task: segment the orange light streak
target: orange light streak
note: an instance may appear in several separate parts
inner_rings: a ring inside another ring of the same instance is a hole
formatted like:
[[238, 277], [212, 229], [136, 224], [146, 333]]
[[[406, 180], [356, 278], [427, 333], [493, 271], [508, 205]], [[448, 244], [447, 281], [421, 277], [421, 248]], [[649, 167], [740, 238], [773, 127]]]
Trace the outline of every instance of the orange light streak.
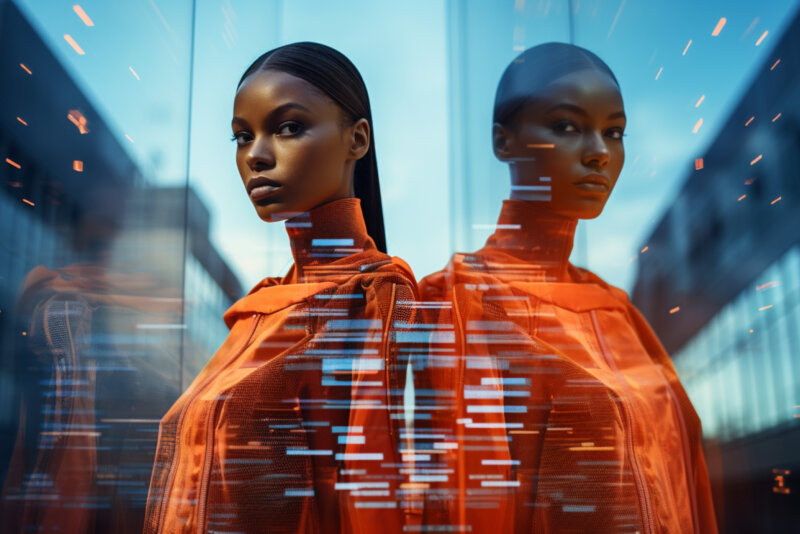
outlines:
[[746, 127], [754, 120], [754, 116], [750, 116], [752, 117], [745, 123], [745, 127]]
[[737, 202], [743, 200], [748, 195], [744, 194], [740, 196], [737, 200]]
[[680, 307], [678, 306], [675, 307], [669, 310], [669, 313], [672, 314], [677, 313], [680, 309]]
[[21, 123], [26, 126], [28, 126], [28, 123], [21, 118], [20, 117], [16, 117], [17, 120]]
[[768, 32], [769, 31], [764, 31], [764, 32], [760, 37], [755, 44], [755, 46], [759, 46], [766, 36], [767, 36]]
[[752, 178], [748, 178], [744, 183], [746, 185], [751, 185], [754, 181], [756, 179]]
[[[31, 201], [27, 199], [23, 198], [22, 201], [32, 206], [35, 206], [35, 204]], [[23, 335], [25, 335], [24, 332]]]
[[778, 197], [772, 201], [771, 202], [770, 204], [773, 205], [781, 200], [782, 197], [780, 196]]
[[692, 42], [691, 38], [683, 51], [682, 55], [685, 55], [689, 48]]
[[649, 246], [645, 246], [640, 252], [641, 253], [645, 253], [649, 248]]
[[780, 63], [781, 59], [777, 59], [774, 64], [770, 67], [770, 70], [772, 70]]
[[769, 309], [773, 307], [774, 306], [770, 304], [759, 308], [759, 311], [763, 311], [767, 309]]
[[83, 134], [89, 133], [89, 130], [87, 126], [88, 122], [81, 112], [77, 110], [70, 110], [67, 116], [68, 119], [78, 128], [80, 133]]
[[527, 147], [530, 148], [555, 148], [555, 144], [550, 143], [552, 144], [528, 144]]
[[9, 158], [7, 158], [5, 159], [6, 163], [7, 163], [18, 169], [21, 169], [21, 165], [14, 161]]
[[775, 122], [781, 115], [783, 113], [778, 113], [771, 121], [771, 122]]
[[762, 159], [762, 155], [760, 153], [757, 157], [750, 162], [750, 165], [753, 165], [758, 162], [758, 161]]
[[76, 4], [77, 5], [73, 5], [73, 9], [75, 12], [84, 23], [85, 25], [90, 27], [95, 26], [93, 22], [90, 18], [85, 12], [81, 6]]
[[726, 23], [726, 18], [722, 17], [718, 22], [712, 33], [712, 36], [718, 36]]
[[778, 281], [772, 281], [756, 286], [756, 290], [758, 291], [764, 289], [778, 286], [781, 283]]
[[32, 71], [25, 65], [22, 63], [20, 63], [20, 67], [24, 70], [30, 75], [32, 75]]
[[84, 55], [85, 53], [83, 50], [72, 37], [68, 34], [64, 34], [64, 38], [71, 47], [80, 55]]
[[702, 102], [704, 101], [705, 97], [705, 95], [702, 95], [695, 105], [695, 107], [699, 107]]
[[693, 133], [697, 133], [697, 132], [702, 125], [703, 124], [703, 120], [701, 117], [694, 126], [692, 131]]

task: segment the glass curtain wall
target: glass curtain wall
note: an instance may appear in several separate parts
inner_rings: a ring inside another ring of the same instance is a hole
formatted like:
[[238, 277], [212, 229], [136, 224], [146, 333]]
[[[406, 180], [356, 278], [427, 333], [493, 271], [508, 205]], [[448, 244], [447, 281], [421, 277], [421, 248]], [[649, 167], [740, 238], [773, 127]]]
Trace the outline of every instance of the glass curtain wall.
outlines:
[[505, 68], [524, 50], [551, 40], [579, 45], [601, 56], [618, 79], [626, 111], [625, 163], [611, 199], [600, 217], [579, 222], [570, 261], [627, 292], [661, 339], [701, 420], [717, 519], [721, 532], [784, 532], [800, 524], [800, 428], [800, 230], [797, 172], [800, 137], [800, 23], [798, 2], [646, 2], [630, 0], [344, 0], [136, 0], [128, 2], [37, 0], [0, 0], [0, 332], [0, 470], [3, 531], [18, 532], [31, 528], [81, 532], [141, 532], [161, 419], [229, 335], [222, 314], [266, 276], [284, 276], [293, 260], [283, 223], [265, 224], [254, 211], [236, 167], [230, 120], [239, 78], [255, 58], [276, 46], [299, 41], [324, 42], [345, 54], [358, 67], [369, 91], [389, 253], [407, 260], [418, 279], [444, 268], [453, 254], [479, 250], [493, 231], [511, 184], [508, 167], [493, 154], [492, 116], [496, 87]]

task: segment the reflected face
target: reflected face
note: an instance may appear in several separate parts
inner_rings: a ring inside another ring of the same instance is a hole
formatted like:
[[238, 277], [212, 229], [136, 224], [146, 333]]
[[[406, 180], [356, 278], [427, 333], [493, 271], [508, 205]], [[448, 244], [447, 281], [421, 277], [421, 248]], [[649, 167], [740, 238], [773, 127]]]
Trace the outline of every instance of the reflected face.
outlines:
[[[343, 111], [334, 101], [314, 86], [302, 79], [280, 71], [265, 70], [257, 72], [248, 77], [240, 87], [235, 98], [232, 125], [234, 139], [237, 143], [236, 163], [246, 191], [260, 218], [265, 221], [283, 220], [330, 201], [353, 196], [352, 176], [355, 160], [367, 151], [353, 151], [353, 126], [347, 126]], [[367, 125], [366, 144], [368, 148], [369, 133]]]
[[575, 218], [588, 219], [597, 217], [602, 211], [617, 181], [624, 162], [624, 150], [622, 138], [626, 123], [620, 90], [609, 76], [599, 71], [583, 70], [559, 78], [547, 86], [524, 105], [511, 123], [505, 126], [495, 124], [493, 135], [495, 153], [499, 159], [510, 162], [512, 178], [512, 198], [540, 202], [543, 208]]

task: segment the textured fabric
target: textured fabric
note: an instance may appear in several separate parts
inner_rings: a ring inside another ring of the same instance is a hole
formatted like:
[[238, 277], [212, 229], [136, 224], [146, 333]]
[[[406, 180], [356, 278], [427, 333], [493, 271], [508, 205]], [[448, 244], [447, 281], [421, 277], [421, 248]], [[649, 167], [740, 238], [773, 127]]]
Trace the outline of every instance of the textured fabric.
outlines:
[[452, 359], [431, 359], [430, 386], [449, 401], [433, 403], [434, 426], [456, 442], [445, 459], [454, 476], [431, 486], [425, 502], [427, 523], [450, 524], [475, 532], [571, 532], [714, 533], [716, 529], [707, 472], [701, 446], [700, 423], [669, 358], [645, 320], [630, 303], [625, 292], [568, 263], [576, 221], [542, 212], [534, 203], [505, 200], [496, 231], [479, 252], [455, 255], [446, 268], [420, 281], [422, 301], [447, 304], [439, 308], [430, 307], [425, 322], [454, 330], [453, 342], [449, 347]]
[[[365, 230], [358, 199], [341, 199], [286, 222], [295, 262], [284, 278], [265, 278], [223, 315], [231, 333], [198, 376], [163, 418], [148, 500], [145, 532], [281, 532], [301, 533], [374, 531], [375, 524], [382, 524], [387, 532], [401, 532], [404, 511], [396, 499], [401, 481], [397, 477], [398, 454], [392, 393], [403, 387], [403, 369], [399, 369], [391, 325], [411, 320], [411, 307], [403, 304], [416, 299], [416, 286], [410, 269], [403, 261], [378, 252]], [[364, 492], [377, 487], [381, 492]]]

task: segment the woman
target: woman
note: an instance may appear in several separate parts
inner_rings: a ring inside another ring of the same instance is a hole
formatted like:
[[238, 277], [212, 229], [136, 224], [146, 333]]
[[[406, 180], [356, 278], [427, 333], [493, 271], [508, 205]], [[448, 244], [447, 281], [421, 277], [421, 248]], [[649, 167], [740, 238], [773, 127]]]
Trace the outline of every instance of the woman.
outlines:
[[452, 309], [433, 320], [455, 326], [454, 355], [466, 355], [443, 372], [432, 365], [430, 379], [435, 388], [464, 393], [431, 414], [442, 419], [450, 417], [452, 437], [460, 444], [447, 458], [456, 475], [439, 490], [449, 490], [449, 503], [426, 502], [426, 515], [480, 532], [717, 532], [701, 443], [700, 422], [662, 345], [623, 291], [568, 262], [578, 219], [592, 219], [601, 214], [623, 166], [625, 117], [619, 84], [608, 66], [589, 50], [562, 43], [546, 43], [524, 51], [506, 69], [497, 88], [492, 135], [495, 156], [510, 165], [511, 195], [503, 204], [496, 229], [483, 248], [471, 254], [455, 254], [447, 268], [420, 281], [422, 300], [452, 303]]
[[364, 530], [378, 517], [391, 530], [400, 526], [396, 501], [397, 480], [378, 486], [387, 491], [379, 495], [357, 492], [377, 477], [389, 478], [400, 459], [394, 458], [396, 431], [390, 423], [391, 390], [402, 389], [404, 372], [398, 371], [389, 331], [395, 320], [408, 321], [416, 287], [411, 269], [401, 260], [386, 254], [370, 107], [365, 84], [353, 64], [339, 52], [317, 43], [296, 43], [277, 48], [259, 57], [241, 77], [234, 102], [233, 137], [237, 144], [236, 161], [243, 185], [259, 217], [265, 221], [285, 220], [295, 262], [283, 278], [265, 278], [223, 314], [231, 334], [161, 421], [157, 454], [148, 497], [145, 532], [261, 531], [266, 532], [331, 532]]

